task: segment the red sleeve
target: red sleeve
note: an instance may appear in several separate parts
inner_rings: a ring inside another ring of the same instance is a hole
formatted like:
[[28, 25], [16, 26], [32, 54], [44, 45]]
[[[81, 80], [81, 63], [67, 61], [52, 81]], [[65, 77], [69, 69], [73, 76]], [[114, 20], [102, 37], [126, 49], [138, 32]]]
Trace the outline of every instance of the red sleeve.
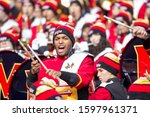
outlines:
[[87, 56], [81, 64], [79, 69], [77, 75], [79, 79], [79, 81], [77, 85], [75, 86], [78, 88], [80, 88], [88, 86], [92, 79], [93, 79], [94, 75], [94, 62], [92, 57], [88, 56]]
[[[61, 67], [62, 61], [57, 61], [57, 59], [53, 58], [47, 58], [49, 59], [45, 59], [42, 61], [45, 66], [49, 69], [53, 69], [57, 71], [59, 71], [59, 70]], [[48, 77], [46, 78], [53, 79], [57, 84], [58, 80], [47, 74], [46, 71], [42, 65], [40, 65], [40, 69], [41, 68], [38, 74], [38, 79], [39, 81], [44, 77]], [[57, 66], [56, 64], [57, 62]]]
[[95, 92], [91, 94], [90, 94], [88, 99], [91, 100], [111, 100], [112, 98], [110, 92], [105, 88], [99, 88], [95, 91], [97, 92]]

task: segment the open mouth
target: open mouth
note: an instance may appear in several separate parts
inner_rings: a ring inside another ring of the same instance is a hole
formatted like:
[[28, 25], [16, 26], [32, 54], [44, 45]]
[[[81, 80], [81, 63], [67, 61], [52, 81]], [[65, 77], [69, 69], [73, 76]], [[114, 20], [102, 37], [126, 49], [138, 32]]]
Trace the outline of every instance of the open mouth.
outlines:
[[61, 45], [62, 46], [58, 46], [58, 52], [60, 53], [64, 52], [65, 46]]

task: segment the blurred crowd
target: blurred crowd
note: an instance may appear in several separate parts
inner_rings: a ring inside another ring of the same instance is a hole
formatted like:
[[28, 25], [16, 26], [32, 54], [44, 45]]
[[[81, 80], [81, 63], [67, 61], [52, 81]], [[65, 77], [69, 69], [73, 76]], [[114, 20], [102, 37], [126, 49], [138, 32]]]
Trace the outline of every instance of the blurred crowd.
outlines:
[[[75, 28], [74, 32], [74, 36], [76, 40], [74, 47], [75, 51], [88, 51], [95, 56], [99, 54], [104, 48], [108, 47], [113, 49], [119, 52], [123, 51], [122, 50], [130, 40], [132, 37], [131, 30], [123, 26], [116, 24], [113, 22], [104, 18], [104, 15], [119, 21], [130, 26], [135, 26], [139, 25], [145, 28], [149, 28], [150, 8], [150, 1], [146, 0], [140, 1], [142, 0], [137, 1], [129, 0], [64, 0], [5, 0], [1, 0], [0, 3], [1, 12], [0, 21], [0, 30], [1, 34], [0, 43], [0, 50], [7, 50], [18, 49], [16, 50], [22, 49], [18, 45], [18, 38], [25, 44], [29, 44], [37, 53], [41, 54], [45, 54], [46, 56], [50, 55], [54, 55], [56, 54], [54, 50], [52, 38], [53, 32], [57, 26], [61, 25], [70, 24]], [[12, 45], [8, 43], [4, 45], [4, 37], [9, 38], [12, 44]], [[100, 42], [99, 40], [100, 36], [102, 38]]]

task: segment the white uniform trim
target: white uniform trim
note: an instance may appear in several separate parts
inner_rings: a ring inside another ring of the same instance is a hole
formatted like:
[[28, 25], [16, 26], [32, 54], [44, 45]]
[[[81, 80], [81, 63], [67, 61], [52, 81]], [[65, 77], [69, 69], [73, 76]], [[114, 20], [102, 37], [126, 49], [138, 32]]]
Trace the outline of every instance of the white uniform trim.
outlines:
[[121, 43], [117, 40], [116, 39], [115, 45], [115, 49], [119, 51], [120, 53], [122, 50], [128, 43], [133, 37], [132, 33], [128, 33], [130, 34], [126, 35], [122, 43]]
[[100, 87], [106, 87], [108, 85], [113, 83], [113, 81], [109, 81], [111, 82], [102, 82], [100, 85]]
[[16, 21], [12, 20], [9, 20], [3, 24], [0, 28], [2, 34], [3, 33], [7, 31], [7, 30], [13, 27], [18, 27], [18, 23]]
[[95, 57], [94, 60], [95, 61], [101, 56], [108, 52], [113, 52], [112, 48], [108, 47], [106, 48]]
[[74, 31], [74, 37], [76, 38], [80, 38], [82, 33], [82, 29], [83, 25], [87, 22], [93, 22], [97, 19], [96, 15], [93, 15], [89, 13], [87, 13], [79, 19], [76, 24]]
[[85, 57], [89, 55], [88, 53], [80, 52], [76, 53], [75, 53], [72, 55], [66, 60], [65, 61], [62, 66], [61, 71], [72, 72], [73, 73], [77, 73], [78, 70], [81, 64], [85, 58]]

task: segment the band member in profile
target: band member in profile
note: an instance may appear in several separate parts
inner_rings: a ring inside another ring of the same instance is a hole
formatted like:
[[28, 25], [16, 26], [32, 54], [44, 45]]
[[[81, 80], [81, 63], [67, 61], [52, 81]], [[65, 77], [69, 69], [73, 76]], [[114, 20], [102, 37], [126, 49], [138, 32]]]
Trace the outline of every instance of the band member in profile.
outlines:
[[64, 25], [62, 25], [56, 28], [56, 29], [53, 36], [53, 42], [56, 50], [57, 56], [56, 58], [50, 58], [42, 61], [49, 69], [47, 72], [37, 61], [33, 61], [31, 65], [31, 72], [29, 77], [27, 81], [27, 84], [29, 88], [30, 94], [32, 94], [36, 100], [42, 100], [47, 99], [45, 100], [53, 99], [58, 100], [56, 99], [61, 99], [61, 98], [66, 100], [79, 99], [79, 100], [88, 99], [88, 86], [91, 81], [93, 77], [94, 72], [93, 69], [93, 57], [87, 53], [73, 53], [72, 48], [75, 42], [75, 40], [73, 36], [73, 30], [74, 28], [68, 24]]
[[90, 94], [89, 99], [92, 100], [126, 100], [127, 98], [127, 92], [123, 85], [121, 83], [120, 79], [118, 78], [117, 77], [120, 70], [120, 66], [119, 61], [117, 54], [112, 52], [109, 52], [103, 55], [104, 56], [99, 57], [97, 65], [96, 65], [98, 73], [97, 74], [98, 77], [101, 82], [101, 83], [96, 89], [94, 93]]
[[[117, 40], [116, 38], [114, 49], [119, 52], [121, 53], [123, 49], [127, 44], [133, 37], [131, 32], [130, 32], [129, 28], [126, 27], [119, 24], [115, 24], [118, 26], [116, 26], [117, 34]], [[119, 12], [117, 16], [115, 17], [115, 21], [116, 20], [130, 26], [132, 21], [130, 18], [130, 15], [126, 12], [120, 11], [122, 12]]]

